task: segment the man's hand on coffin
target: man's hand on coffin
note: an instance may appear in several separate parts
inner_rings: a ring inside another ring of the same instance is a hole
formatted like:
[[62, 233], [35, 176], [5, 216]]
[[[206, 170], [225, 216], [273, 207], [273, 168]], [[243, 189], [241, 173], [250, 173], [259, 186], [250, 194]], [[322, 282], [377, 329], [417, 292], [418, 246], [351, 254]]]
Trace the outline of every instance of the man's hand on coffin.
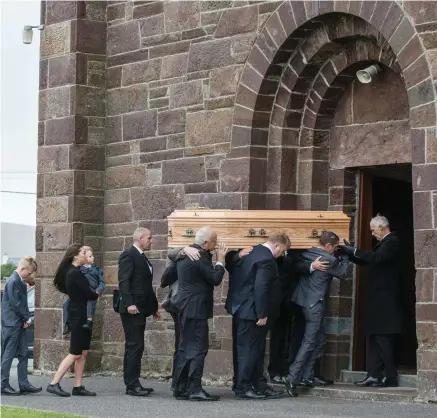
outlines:
[[329, 267], [329, 262], [327, 261], [320, 261], [321, 257], [321, 256], [316, 259], [316, 260], [312, 262], [311, 266], [313, 270], [315, 270], [326, 271]]
[[253, 247], [247, 247], [249, 248], [242, 249], [239, 253], [239, 258], [242, 258], [247, 255], [252, 251]]
[[217, 261], [223, 263], [224, 261], [225, 256], [228, 250], [225, 245], [224, 243], [220, 243], [216, 251], [216, 257]]
[[199, 250], [193, 247], [185, 247], [183, 250], [183, 252], [190, 260], [195, 261], [200, 259], [200, 255]]

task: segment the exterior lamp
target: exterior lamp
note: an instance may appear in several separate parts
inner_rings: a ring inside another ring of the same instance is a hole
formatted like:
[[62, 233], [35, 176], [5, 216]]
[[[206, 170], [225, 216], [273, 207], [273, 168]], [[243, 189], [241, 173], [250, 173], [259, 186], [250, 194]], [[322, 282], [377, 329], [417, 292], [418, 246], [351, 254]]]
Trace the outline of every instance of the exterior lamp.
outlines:
[[378, 65], [374, 64], [362, 70], [357, 71], [356, 75], [359, 81], [360, 82], [366, 84], [371, 82], [372, 81], [372, 77], [376, 75], [381, 69]]
[[25, 25], [23, 29], [23, 33], [22, 35], [24, 44], [30, 44], [32, 43], [33, 35], [33, 29], [35, 28], [41, 31], [42, 30], [44, 29], [45, 25], [41, 25], [35, 26]]

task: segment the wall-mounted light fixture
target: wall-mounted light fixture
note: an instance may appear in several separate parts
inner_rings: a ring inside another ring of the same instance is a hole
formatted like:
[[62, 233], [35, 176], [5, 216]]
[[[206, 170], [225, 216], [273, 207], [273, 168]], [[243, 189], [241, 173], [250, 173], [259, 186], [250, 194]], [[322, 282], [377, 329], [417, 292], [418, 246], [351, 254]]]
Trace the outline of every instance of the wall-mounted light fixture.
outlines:
[[23, 29], [23, 43], [26, 44], [30, 44], [32, 43], [33, 35], [33, 29], [43, 30], [45, 26], [46, 25], [39, 25], [35, 26], [25, 25]]
[[362, 83], [366, 84], [371, 82], [372, 81], [372, 77], [376, 75], [381, 69], [379, 65], [375, 64], [374, 64], [362, 70], [357, 71], [356, 75], [359, 81]]

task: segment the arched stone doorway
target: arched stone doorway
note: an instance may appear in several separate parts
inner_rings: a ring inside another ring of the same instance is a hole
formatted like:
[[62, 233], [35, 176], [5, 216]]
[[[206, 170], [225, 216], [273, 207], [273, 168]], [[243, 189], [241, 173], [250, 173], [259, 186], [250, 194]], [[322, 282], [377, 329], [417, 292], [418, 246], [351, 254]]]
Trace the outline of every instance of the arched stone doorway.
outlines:
[[[239, 181], [222, 179], [222, 191], [244, 192], [246, 209], [342, 209], [352, 217], [353, 235], [355, 231], [357, 200], [354, 171], [346, 170], [346, 162], [333, 169], [329, 155], [333, 143], [332, 126], [339, 103], [355, 77], [356, 70], [370, 63], [378, 63], [404, 86], [402, 94], [408, 102], [407, 138], [412, 147], [400, 147], [390, 154], [391, 163], [406, 163], [412, 165], [412, 187], [414, 191], [414, 235], [418, 283], [437, 266], [435, 251], [437, 236], [432, 219], [425, 219], [420, 215], [421, 199], [432, 199], [428, 191], [434, 189], [431, 178], [437, 174], [435, 167], [425, 166], [425, 156], [417, 152], [417, 144], [422, 144], [429, 128], [435, 127], [435, 92], [422, 45], [414, 27], [396, 2], [313, 2], [285, 1], [270, 17], [252, 49], [240, 80], [234, 112], [230, 158], [223, 162], [221, 170], [240, 173]], [[352, 290], [347, 284], [338, 284], [334, 294], [339, 320], [332, 324], [329, 349], [333, 359], [329, 366], [331, 375], [339, 375], [340, 370], [350, 367], [351, 337], [345, 329], [351, 330]], [[419, 339], [417, 362], [419, 389], [426, 390], [434, 376], [428, 372], [432, 351]], [[425, 307], [426, 297], [419, 291], [416, 296], [416, 321], [425, 321], [429, 314]], [[383, 156], [374, 165], [382, 164], [385, 160]], [[354, 167], [363, 165], [352, 163]]]

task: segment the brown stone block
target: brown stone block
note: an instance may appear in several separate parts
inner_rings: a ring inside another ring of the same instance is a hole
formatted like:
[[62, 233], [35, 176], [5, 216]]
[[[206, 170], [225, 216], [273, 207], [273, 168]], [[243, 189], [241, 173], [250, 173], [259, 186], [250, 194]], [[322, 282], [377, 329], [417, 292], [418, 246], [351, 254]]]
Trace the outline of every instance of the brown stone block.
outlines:
[[69, 117], [54, 119], [46, 121], [45, 134], [45, 139], [44, 143], [47, 145], [69, 144], [80, 143], [85, 143], [87, 139], [87, 134], [88, 128], [86, 119], [80, 116], [69, 116]]
[[417, 302], [428, 302], [433, 300], [434, 282], [434, 275], [432, 269], [418, 269], [416, 272], [416, 298]]
[[139, 21], [135, 20], [114, 26], [107, 27], [107, 51], [108, 55], [113, 55], [136, 50], [140, 48], [140, 40]]
[[119, 167], [112, 167], [106, 169], [106, 187], [109, 189], [115, 189], [120, 188], [140, 186], [144, 186], [146, 182], [146, 172], [144, 166], [123, 166]]
[[216, 334], [218, 338], [227, 338], [231, 339], [232, 337], [232, 318], [228, 316], [218, 316], [213, 319], [213, 329]]
[[432, 213], [431, 192], [413, 192], [414, 222], [414, 229], [431, 229], [433, 226], [432, 217]]
[[106, 143], [108, 144], [110, 143], [122, 141], [122, 133], [121, 128], [122, 124], [122, 120], [121, 116], [117, 116], [115, 117], [107, 117], [105, 120], [105, 133]]
[[390, 45], [396, 55], [404, 48], [407, 43], [414, 35], [415, 31], [411, 24], [409, 20], [405, 17], [397, 28], [390, 40]]
[[435, 400], [437, 391], [437, 371], [426, 371], [418, 370], [417, 383], [417, 388], [422, 399], [426, 399]]
[[143, 83], [159, 79], [160, 75], [161, 67], [161, 60], [149, 60], [151, 61], [146, 61], [127, 65], [123, 66], [122, 86], [128, 86], [134, 84]]
[[[164, 45], [160, 45], [155, 47], [151, 47], [149, 51], [149, 55], [151, 59], [154, 58], [168, 56], [181, 53], [188, 52], [190, 48], [190, 41], [175, 42], [171, 39], [168, 44]], [[162, 41], [168, 40], [167, 38]], [[144, 45], [144, 38], [143, 43]]]
[[[120, 3], [116, 4], [108, 4], [107, 11], [107, 21], [110, 22], [114, 20], [120, 19], [124, 19], [125, 17], [125, 3]], [[137, 19], [135, 16], [135, 20]]]
[[429, 127], [433, 127], [436, 121], [435, 110], [435, 103], [431, 103], [414, 108], [410, 110], [410, 124], [412, 128]]
[[219, 193], [207, 194], [203, 194], [201, 197], [201, 202], [203, 206], [213, 209], [236, 209], [238, 210], [242, 208], [241, 198], [240, 194], [227, 193], [223, 193]]
[[166, 137], [154, 137], [156, 138], [148, 139], [143, 139], [139, 141], [139, 151], [142, 153], [148, 153], [163, 150], [166, 148], [166, 141], [167, 143]]
[[106, 55], [106, 22], [94, 20], [76, 19], [72, 24], [72, 36], [76, 35], [75, 39], [72, 39], [72, 45], [71, 52], [77, 52]]
[[167, 161], [163, 162], [162, 175], [162, 180], [163, 184], [171, 184], [190, 183], [203, 182], [206, 180], [205, 173], [204, 157], [196, 157], [194, 158], [188, 158], [181, 160]]
[[419, 36], [415, 35], [413, 39], [411, 39], [402, 51], [400, 51], [397, 58], [400, 67], [402, 70], [406, 68], [419, 58], [424, 52], [421, 43]]
[[424, 347], [434, 348], [437, 344], [437, 323], [421, 322], [416, 322], [416, 329], [419, 346]]
[[196, 2], [171, 2], [164, 4], [165, 26], [167, 32], [173, 32], [195, 28], [199, 26], [200, 22], [200, 5]]
[[63, 171], [61, 172], [51, 173], [44, 177], [44, 195], [47, 197], [67, 195], [72, 195], [74, 192], [74, 171]]
[[193, 44], [191, 45], [189, 54], [188, 71], [189, 72], [204, 70], [223, 67], [233, 64], [233, 59], [231, 55], [231, 39], [221, 39], [219, 40], [213, 40], [205, 42]]
[[164, 15], [156, 15], [140, 20], [140, 29], [141, 37], [148, 37], [156, 35], [163, 34], [164, 32]]
[[246, 66], [246, 67], [242, 73], [240, 82], [254, 91], [257, 92], [260, 90], [263, 79], [252, 67], [248, 66]]
[[41, 198], [37, 199], [37, 223], [48, 223], [63, 222], [67, 221], [68, 211], [68, 197], [64, 196], [62, 197], [55, 197]]
[[403, 72], [404, 77], [404, 81], [407, 88], [409, 88], [428, 78], [430, 74], [429, 75], [429, 70], [427, 61], [424, 55], [417, 60]]
[[45, 340], [58, 340], [62, 339], [62, 309], [38, 309], [38, 307], [35, 311], [35, 338]]
[[47, 1], [45, 6], [46, 10], [46, 19], [45, 21], [47, 25], [51, 25], [55, 23], [61, 22], [74, 19], [76, 17], [77, 9], [77, 1]]
[[101, 366], [101, 370], [103, 371], [107, 371], [113, 373], [121, 373], [123, 370], [123, 357], [119, 357], [110, 355], [104, 355], [102, 358]]
[[113, 224], [105, 223], [104, 228], [104, 236], [108, 237], [119, 236], [131, 236], [134, 232], [137, 227], [138, 227], [138, 223], [136, 222], [128, 222], [130, 223], [125, 223], [119, 224], [115, 223]]
[[249, 32], [256, 30], [258, 22], [258, 5], [252, 5], [254, 6], [241, 7], [225, 10], [222, 14], [215, 33], [216, 38], [226, 37]]
[[186, 146], [192, 146], [205, 145], [210, 144], [228, 142], [230, 139], [232, 116], [232, 109], [221, 109], [219, 110], [205, 111], [187, 114], [186, 123]]
[[183, 186], [179, 185], [169, 186], [160, 186], [140, 188], [135, 188], [131, 189], [131, 197], [134, 216], [134, 220], [161, 219], [166, 218], [173, 210], [183, 208], [184, 206], [184, 193]]
[[232, 373], [233, 368], [232, 363], [232, 353], [227, 351], [217, 350], [209, 350], [208, 355], [205, 361], [205, 378], [214, 380], [218, 379], [223, 380], [232, 379]]
[[145, 111], [143, 112], [138, 112], [129, 114], [123, 116], [123, 140], [129, 140], [148, 137], [154, 136], [156, 132], [157, 126], [157, 111]]
[[412, 1], [408, 0], [403, 2], [403, 6], [405, 10], [411, 17], [414, 21], [415, 24], [437, 21], [437, 11], [432, 3], [433, 2], [421, 1]]
[[151, 153], [141, 154], [140, 155], [140, 162], [141, 164], [146, 163], [150, 163], [163, 161], [168, 160], [178, 159], [183, 157], [183, 150], [167, 150], [163, 151], [159, 151]]
[[380, 30], [381, 27], [383, 23], [384, 22], [392, 3], [387, 1], [381, 1], [381, 0], [376, 2], [375, 8], [372, 15], [370, 20], [369, 23], [373, 25], [376, 29]]
[[416, 85], [408, 90], [409, 106], [414, 107], [418, 106], [434, 101], [434, 87], [433, 83], [431, 79], [427, 79], [421, 83]]
[[40, 61], [39, 70], [39, 89], [42, 90], [47, 88], [48, 82], [48, 60], [42, 60]]
[[162, 112], [158, 113], [158, 134], [162, 135], [174, 133], [185, 132], [185, 127], [186, 111], [182, 109], [181, 110], [177, 110]]
[[106, 205], [104, 209], [104, 216], [105, 222], [112, 223], [120, 223], [132, 221], [132, 207], [130, 203], [125, 203], [121, 204]]
[[435, 351], [436, 350], [431, 350], [419, 349], [417, 352], [417, 356], [418, 366], [420, 369], [431, 370], [436, 370], [437, 372], [437, 357]]
[[105, 90], [99, 88], [77, 85], [74, 89], [74, 101], [71, 106], [78, 115], [89, 116], [96, 116], [105, 117]]
[[45, 120], [67, 116], [70, 114], [70, 87], [60, 87], [55, 89], [44, 90], [40, 91], [39, 98], [39, 120]]
[[186, 195], [190, 194], [209, 193], [216, 193], [217, 191], [217, 183], [218, 182], [215, 181], [211, 182], [200, 183], [190, 184], [185, 184], [185, 193]]
[[40, 352], [39, 361], [39, 369], [43, 371], [48, 371], [52, 372], [56, 371], [58, 367], [61, 362], [67, 355], [69, 351], [69, 341], [40, 340], [39, 354]]
[[147, 100], [148, 94], [147, 95], [148, 88], [144, 85], [138, 85], [129, 87], [111, 90], [107, 92], [107, 111], [109, 116], [114, 115], [145, 110], [148, 106]]
[[437, 230], [423, 230], [415, 231], [415, 259], [417, 268], [424, 268], [437, 267], [437, 252], [433, 250], [437, 247]]
[[36, 259], [38, 266], [38, 277], [50, 277], [52, 281], [52, 279], [58, 267], [58, 266], [64, 255], [64, 252], [50, 252], [46, 253], [37, 253]]
[[251, 51], [247, 59], [247, 62], [259, 73], [264, 75], [266, 74], [270, 64], [269, 60], [264, 55], [259, 48], [255, 45], [255, 46]]
[[[40, 294], [39, 298], [40, 302], [36, 307], [43, 308], [52, 308], [61, 309], [65, 299], [65, 295], [58, 291], [53, 284], [53, 278], [49, 278], [45, 279], [40, 279]], [[40, 274], [40, 272], [37, 273]]]
[[66, 22], [58, 23], [52, 25], [46, 26], [44, 30], [41, 33], [41, 47], [40, 52], [41, 58], [47, 58], [49, 57], [63, 55], [70, 52], [70, 32], [71, 22], [67, 20]]
[[227, 159], [223, 161], [220, 167], [220, 175], [221, 185], [220, 190], [223, 192], [249, 192], [250, 158], [240, 158], [238, 159]]
[[124, 238], [122, 237], [112, 237], [110, 238], [104, 238], [103, 243], [103, 247], [104, 251], [123, 251], [124, 247]]
[[103, 325], [102, 338], [103, 342], [124, 342], [124, 334], [122, 324], [120, 319], [120, 315], [116, 313], [111, 309], [105, 309], [103, 315]]
[[82, 222], [91, 222], [102, 223], [103, 219], [103, 197], [87, 196], [75, 196], [73, 206], [73, 222], [81, 221]]
[[105, 204], [109, 204], [128, 203], [130, 200], [130, 196], [129, 189], [127, 188], [125, 189], [105, 190]]
[[159, 1], [155, 1], [157, 2], [144, 2], [147, 4], [140, 4], [139, 6], [135, 6], [133, 10], [133, 18], [134, 20], [159, 14], [163, 13], [163, 3]]
[[116, 156], [129, 154], [131, 149], [131, 144], [128, 142], [124, 142], [120, 143], [108, 144], [106, 147], [106, 156], [108, 157], [112, 157]]
[[73, 145], [70, 147], [69, 160], [70, 169], [85, 170], [105, 170], [105, 148], [102, 146], [78, 145]]
[[183, 76], [187, 73], [188, 57], [188, 53], [182, 53], [184, 54], [179, 54], [166, 57], [163, 57], [162, 62], [161, 78], [163, 79], [167, 78]]
[[385, 19], [383, 24], [380, 28], [380, 31], [386, 40], [390, 39], [396, 29], [404, 16], [404, 12], [401, 7], [395, 2], [391, 2], [391, 6]]
[[437, 190], [437, 165], [430, 164], [432, 165], [419, 165], [413, 166], [413, 190], [418, 191]]
[[125, 64], [129, 64], [134, 62], [143, 61], [149, 59], [149, 49], [143, 49], [137, 51], [124, 53], [113, 56], [107, 57], [107, 67], [111, 67]]
[[202, 103], [203, 99], [202, 88], [202, 80], [197, 80], [189, 82], [170, 86], [170, 107], [173, 108], [183, 107]]

